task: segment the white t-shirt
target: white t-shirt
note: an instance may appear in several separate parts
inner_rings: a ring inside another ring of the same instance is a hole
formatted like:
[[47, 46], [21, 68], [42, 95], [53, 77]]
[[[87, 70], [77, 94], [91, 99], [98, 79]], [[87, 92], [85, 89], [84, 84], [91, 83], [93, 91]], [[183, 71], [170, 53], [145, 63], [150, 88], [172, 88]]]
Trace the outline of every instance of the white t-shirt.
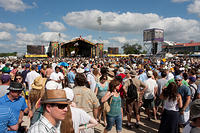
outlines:
[[[73, 126], [75, 133], [80, 133], [78, 131], [80, 130], [78, 130], [80, 125], [88, 124], [91, 118], [92, 117], [83, 110], [78, 108], [73, 107], [69, 107], [71, 108], [72, 118]], [[60, 125], [59, 128], [60, 130]]]
[[28, 83], [29, 91], [33, 88], [31, 86], [35, 79], [41, 75], [34, 70], [32, 71], [27, 73], [26, 79], [24, 80]]
[[149, 78], [143, 82], [146, 84], [147, 88], [144, 94], [144, 98], [146, 99], [150, 99], [154, 98], [154, 88], [158, 86], [155, 79], [154, 81], [152, 78]]
[[87, 76], [87, 81], [90, 82], [90, 88], [94, 93], [96, 85], [96, 81], [94, 75], [90, 73], [86, 74]]
[[78, 129], [80, 125], [87, 124], [88, 124], [91, 118], [92, 117], [83, 110], [78, 108], [72, 107], [71, 108], [72, 115], [73, 127], [75, 131], [75, 133], [78, 133]]
[[[52, 72], [50, 76], [50, 79], [57, 81], [61, 79], [64, 79], [64, 75], [60, 72], [56, 73], [57, 72]], [[59, 88], [62, 88], [62, 83], [59, 83]]]

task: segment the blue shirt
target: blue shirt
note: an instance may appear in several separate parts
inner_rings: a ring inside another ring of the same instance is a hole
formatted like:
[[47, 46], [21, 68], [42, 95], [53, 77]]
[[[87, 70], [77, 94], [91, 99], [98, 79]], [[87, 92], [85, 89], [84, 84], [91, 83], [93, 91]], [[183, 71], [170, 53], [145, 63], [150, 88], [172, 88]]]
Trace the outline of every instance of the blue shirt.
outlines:
[[68, 82], [70, 83], [74, 83], [75, 78], [75, 74], [71, 71], [70, 71], [67, 76], [68, 78]]
[[140, 75], [139, 75], [138, 79], [142, 81], [143, 82], [148, 79], [148, 78], [145, 72], [143, 73]]
[[18, 121], [15, 117], [12, 111], [8, 106], [0, 105], [0, 133], [7, 133], [8, 126], [12, 126], [17, 124]]
[[[7, 94], [5, 95], [4, 96], [0, 98], [0, 105], [4, 105], [10, 107], [12, 109], [14, 116], [17, 120], [18, 121], [20, 113], [20, 111], [24, 111], [27, 107], [27, 105], [24, 98], [25, 97], [19, 96], [19, 98], [14, 100], [15, 101], [11, 101], [8, 97]], [[11, 132], [16, 132], [14, 131], [8, 131]]]
[[[181, 96], [182, 98], [183, 106], [186, 102], [187, 98], [187, 96], [191, 96], [191, 92], [190, 88], [184, 85], [183, 85], [178, 88], [178, 92]], [[185, 111], [185, 112], [189, 111], [189, 106], [188, 106]]]

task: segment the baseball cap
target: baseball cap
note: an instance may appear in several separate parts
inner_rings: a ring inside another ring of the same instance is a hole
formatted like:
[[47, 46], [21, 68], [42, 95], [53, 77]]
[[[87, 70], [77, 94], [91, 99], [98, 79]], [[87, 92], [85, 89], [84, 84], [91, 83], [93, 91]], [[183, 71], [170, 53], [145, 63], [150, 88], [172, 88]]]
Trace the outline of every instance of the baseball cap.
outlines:
[[2, 82], [4, 83], [8, 82], [11, 78], [12, 77], [8, 74], [3, 74], [1, 77]]
[[9, 73], [11, 71], [10, 68], [5, 66], [5, 67], [2, 68], [2, 72], [7, 73]]
[[179, 79], [177, 80], [182, 80], [184, 78], [180, 75], [176, 75], [175, 78], [175, 80]]
[[148, 71], [147, 74], [147, 76], [153, 76], [153, 72], [152, 71]]
[[25, 67], [28, 68], [30, 67], [30, 64], [26, 64]]
[[196, 78], [191, 76], [190, 78], [189, 76], [189, 80], [192, 82], [195, 82], [196, 80]]

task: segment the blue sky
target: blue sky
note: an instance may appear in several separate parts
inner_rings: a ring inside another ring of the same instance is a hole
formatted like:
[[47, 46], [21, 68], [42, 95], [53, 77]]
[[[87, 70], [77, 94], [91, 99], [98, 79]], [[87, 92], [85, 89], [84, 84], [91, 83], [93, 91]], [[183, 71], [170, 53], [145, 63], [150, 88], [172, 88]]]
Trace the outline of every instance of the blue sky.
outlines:
[[[122, 47], [124, 43], [132, 44], [137, 43], [143, 45], [143, 30], [151, 28], [160, 28], [164, 29], [165, 41], [184, 42], [188, 42], [192, 40], [199, 43], [200, 29], [200, 0], [0, 0], [0, 52], [13, 52], [26, 53], [26, 45], [46, 45], [51, 41], [68, 41], [80, 36], [94, 43], [100, 42], [104, 42], [104, 49], [110, 46]], [[97, 22], [97, 17], [101, 17], [102, 21], [100, 26]], [[58, 37], [58, 33], [61, 33], [61, 38]]]

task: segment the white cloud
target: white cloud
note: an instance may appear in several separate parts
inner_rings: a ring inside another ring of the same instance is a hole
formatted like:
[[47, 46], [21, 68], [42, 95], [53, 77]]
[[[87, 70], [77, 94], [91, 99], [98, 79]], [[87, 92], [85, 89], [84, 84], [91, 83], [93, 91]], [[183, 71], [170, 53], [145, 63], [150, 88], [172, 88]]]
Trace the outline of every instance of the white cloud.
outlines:
[[55, 21], [51, 22], [45, 22], [41, 23], [43, 24], [50, 30], [56, 32], [64, 31], [67, 29], [65, 27], [62, 23]]
[[198, 14], [199, 18], [200, 16], [200, 0], [194, 0], [192, 4], [189, 5], [187, 9], [188, 11], [188, 12], [196, 14]]
[[[164, 29], [165, 40], [176, 41], [183, 42], [192, 40], [197, 41], [199, 41], [200, 31], [200, 22], [190, 19], [185, 19], [178, 17], [163, 18], [163, 17], [156, 14], [150, 13], [145, 14], [139, 13], [126, 12], [126, 13], [104, 12], [97, 10], [89, 10], [91, 11], [87, 11], [73, 12], [69, 13], [64, 16], [63, 19], [67, 24], [75, 27], [84, 29], [97, 30], [101, 29], [101, 31], [103, 32], [118, 33], [129, 33], [138, 36], [143, 36], [143, 30], [151, 28], [160, 28]], [[97, 22], [97, 19], [100, 15], [102, 19], [101, 24], [101, 28], [99, 26]], [[125, 41], [121, 37], [121, 41]]]
[[[147, 14], [135, 13], [128, 12], [120, 14], [119, 14], [112, 12], [102, 12], [98, 10], [89, 10], [91, 11], [73, 12], [69, 13], [64, 16], [63, 19], [68, 25], [74, 26], [80, 28], [86, 29], [97, 30], [101, 29], [103, 31], [113, 32], [117, 33], [122, 32], [140, 32], [146, 28], [148, 28], [150, 23], [153, 23], [159, 20], [160, 18], [157, 14], [153, 14], [151, 13]], [[100, 15], [102, 20], [101, 23], [101, 28], [97, 22], [97, 19]]]
[[108, 39], [113, 40], [120, 43], [126, 43], [127, 41], [126, 37], [120, 36], [116, 36], [118, 37], [112, 37]]
[[15, 24], [9, 23], [1, 23], [0, 21], [0, 30], [7, 31], [12, 31], [10, 30], [21, 32], [25, 32], [26, 30], [26, 28], [24, 27], [16, 26]]
[[179, 3], [189, 1], [191, 0], [172, 0], [172, 2]]
[[18, 40], [26, 42], [32, 42], [37, 40], [38, 39], [38, 35], [27, 33], [19, 33], [17, 34]]
[[60, 41], [61, 42], [65, 40], [68, 36], [62, 33], [60, 33], [60, 37], [59, 38], [59, 33], [57, 32], [44, 32], [40, 34], [40, 40], [43, 42], [56, 41]]
[[10, 33], [6, 32], [0, 32], [0, 41], [7, 41], [11, 40], [12, 37]]
[[26, 9], [31, 8], [36, 5], [34, 3], [33, 6], [28, 5], [26, 4], [21, 0], [0, 0], [0, 7], [4, 8], [6, 11], [16, 12], [20, 11], [24, 11]]

